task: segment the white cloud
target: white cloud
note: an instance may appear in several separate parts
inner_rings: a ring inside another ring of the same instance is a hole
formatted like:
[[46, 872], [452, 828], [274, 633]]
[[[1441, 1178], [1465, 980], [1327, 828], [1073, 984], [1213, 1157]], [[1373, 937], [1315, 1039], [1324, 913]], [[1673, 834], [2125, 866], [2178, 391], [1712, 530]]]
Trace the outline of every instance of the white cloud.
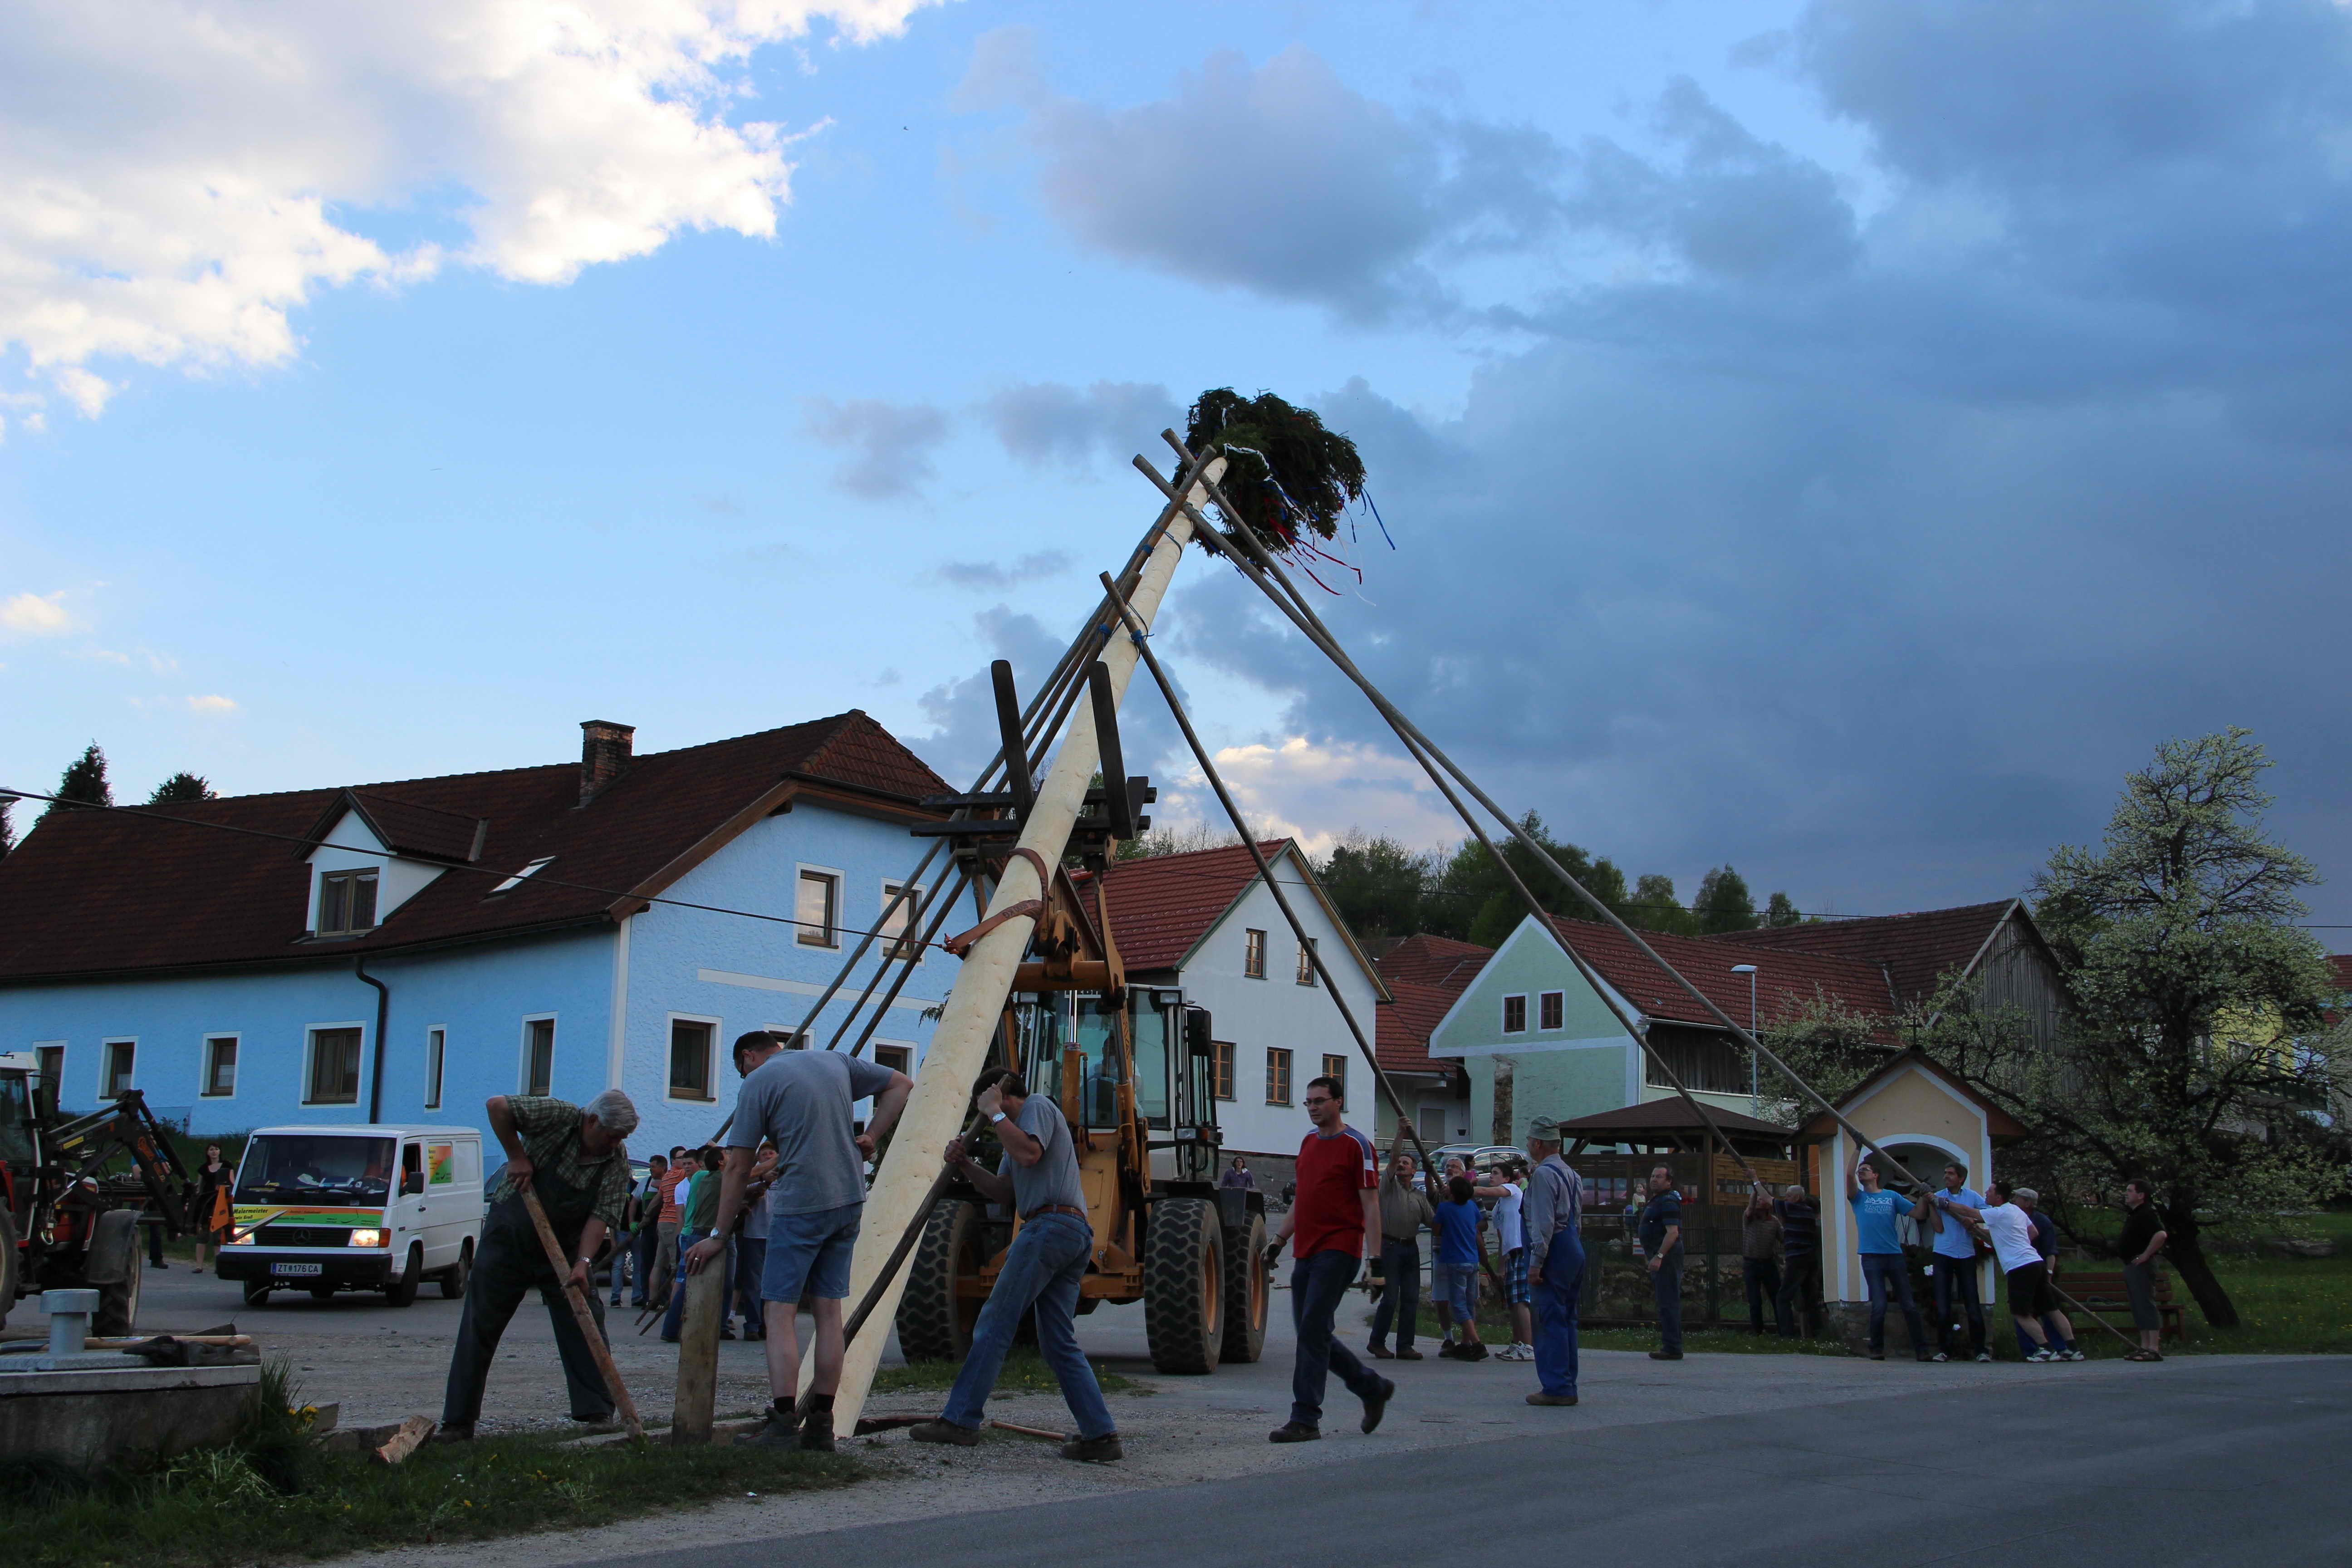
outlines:
[[[769, 236], [790, 192], [792, 135], [774, 122], [732, 119], [753, 51], [827, 27], [838, 41], [861, 44], [898, 34], [927, 0], [409, 0], [393, 6], [342, 0], [288, 7], [268, 0], [126, 0], [104, 6], [31, 0], [0, 10], [0, 342], [84, 415], [97, 414], [117, 386], [87, 365], [110, 360], [201, 368], [281, 363], [298, 346], [289, 314], [319, 289], [368, 279], [389, 285], [423, 279], [451, 261], [524, 282], [564, 283], [585, 266], [648, 253], [683, 227]], [[397, 243], [370, 232], [396, 223], [445, 234]]]
[[239, 705], [230, 698], [215, 694], [189, 696], [185, 700], [189, 710], [201, 714], [224, 714], [236, 711]]
[[[1311, 855], [1321, 856], [1351, 827], [1390, 835], [1412, 846], [1447, 843], [1462, 836], [1459, 824], [1416, 765], [1402, 752], [1353, 742], [1319, 742], [1294, 735], [1276, 745], [1253, 744], [1223, 748], [1213, 759], [1252, 831], [1262, 837], [1294, 836]], [[1163, 826], [1202, 822], [1221, 831], [1229, 825], [1197, 767], [1173, 773], [1153, 814]]]
[[45, 595], [25, 591], [0, 601], [0, 627], [25, 636], [56, 636], [77, 630], [79, 624], [63, 604], [65, 594], [62, 590]]

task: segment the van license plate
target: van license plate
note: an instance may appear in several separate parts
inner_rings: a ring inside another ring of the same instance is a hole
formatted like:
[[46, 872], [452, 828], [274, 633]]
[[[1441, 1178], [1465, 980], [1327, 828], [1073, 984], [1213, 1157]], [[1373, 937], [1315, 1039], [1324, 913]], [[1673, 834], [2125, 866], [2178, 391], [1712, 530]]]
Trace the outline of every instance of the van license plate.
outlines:
[[272, 1275], [276, 1278], [297, 1278], [318, 1277], [323, 1275], [323, 1264], [319, 1262], [292, 1262], [281, 1261], [272, 1264]]

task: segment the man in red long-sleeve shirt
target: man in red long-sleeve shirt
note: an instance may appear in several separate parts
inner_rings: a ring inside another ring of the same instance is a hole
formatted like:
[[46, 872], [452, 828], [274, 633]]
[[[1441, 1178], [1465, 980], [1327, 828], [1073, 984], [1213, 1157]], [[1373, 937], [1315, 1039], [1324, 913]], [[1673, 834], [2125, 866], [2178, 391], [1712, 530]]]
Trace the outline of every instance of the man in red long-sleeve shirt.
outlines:
[[1297, 1157], [1295, 1203], [1270, 1245], [1276, 1249], [1295, 1237], [1291, 1293], [1297, 1346], [1290, 1420], [1269, 1435], [1272, 1442], [1316, 1441], [1328, 1372], [1335, 1370], [1363, 1405], [1362, 1432], [1373, 1432], [1395, 1385], [1365, 1366], [1334, 1334], [1335, 1315], [1368, 1250], [1377, 1254], [1381, 1237], [1376, 1150], [1368, 1137], [1344, 1123], [1341, 1086], [1331, 1077], [1318, 1077], [1308, 1083], [1304, 1104], [1314, 1127]]

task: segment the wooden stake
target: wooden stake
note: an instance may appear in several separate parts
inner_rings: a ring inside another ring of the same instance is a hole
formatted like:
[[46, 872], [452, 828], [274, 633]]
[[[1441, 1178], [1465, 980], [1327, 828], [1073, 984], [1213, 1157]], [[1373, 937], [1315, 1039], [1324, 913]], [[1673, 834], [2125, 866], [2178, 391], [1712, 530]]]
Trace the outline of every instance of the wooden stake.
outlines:
[[684, 1276], [672, 1285], [686, 1291], [681, 1316], [677, 1384], [668, 1441], [674, 1446], [707, 1445], [712, 1441], [715, 1411], [717, 1357], [728, 1278], [724, 1251], [698, 1272]]
[[521, 1197], [551, 1267], [563, 1285], [563, 1291], [631, 1439], [643, 1438], [643, 1426], [585, 1296], [571, 1279], [571, 1264], [535, 1193], [527, 1186], [521, 1188]]

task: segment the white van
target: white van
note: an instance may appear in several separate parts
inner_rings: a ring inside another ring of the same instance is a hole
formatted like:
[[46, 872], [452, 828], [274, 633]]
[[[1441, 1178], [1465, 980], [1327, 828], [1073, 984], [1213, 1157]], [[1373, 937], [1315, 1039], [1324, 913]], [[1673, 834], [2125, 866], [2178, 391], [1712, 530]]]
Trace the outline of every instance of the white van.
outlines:
[[238, 1166], [233, 1194], [230, 1243], [219, 1251], [218, 1276], [243, 1283], [247, 1305], [260, 1305], [273, 1289], [300, 1289], [323, 1300], [340, 1289], [382, 1290], [391, 1306], [409, 1306], [425, 1278], [436, 1279], [446, 1298], [462, 1297], [484, 1217], [480, 1132], [471, 1128], [371, 1124], [359, 1126], [286, 1126], [259, 1129], [250, 1136]]

